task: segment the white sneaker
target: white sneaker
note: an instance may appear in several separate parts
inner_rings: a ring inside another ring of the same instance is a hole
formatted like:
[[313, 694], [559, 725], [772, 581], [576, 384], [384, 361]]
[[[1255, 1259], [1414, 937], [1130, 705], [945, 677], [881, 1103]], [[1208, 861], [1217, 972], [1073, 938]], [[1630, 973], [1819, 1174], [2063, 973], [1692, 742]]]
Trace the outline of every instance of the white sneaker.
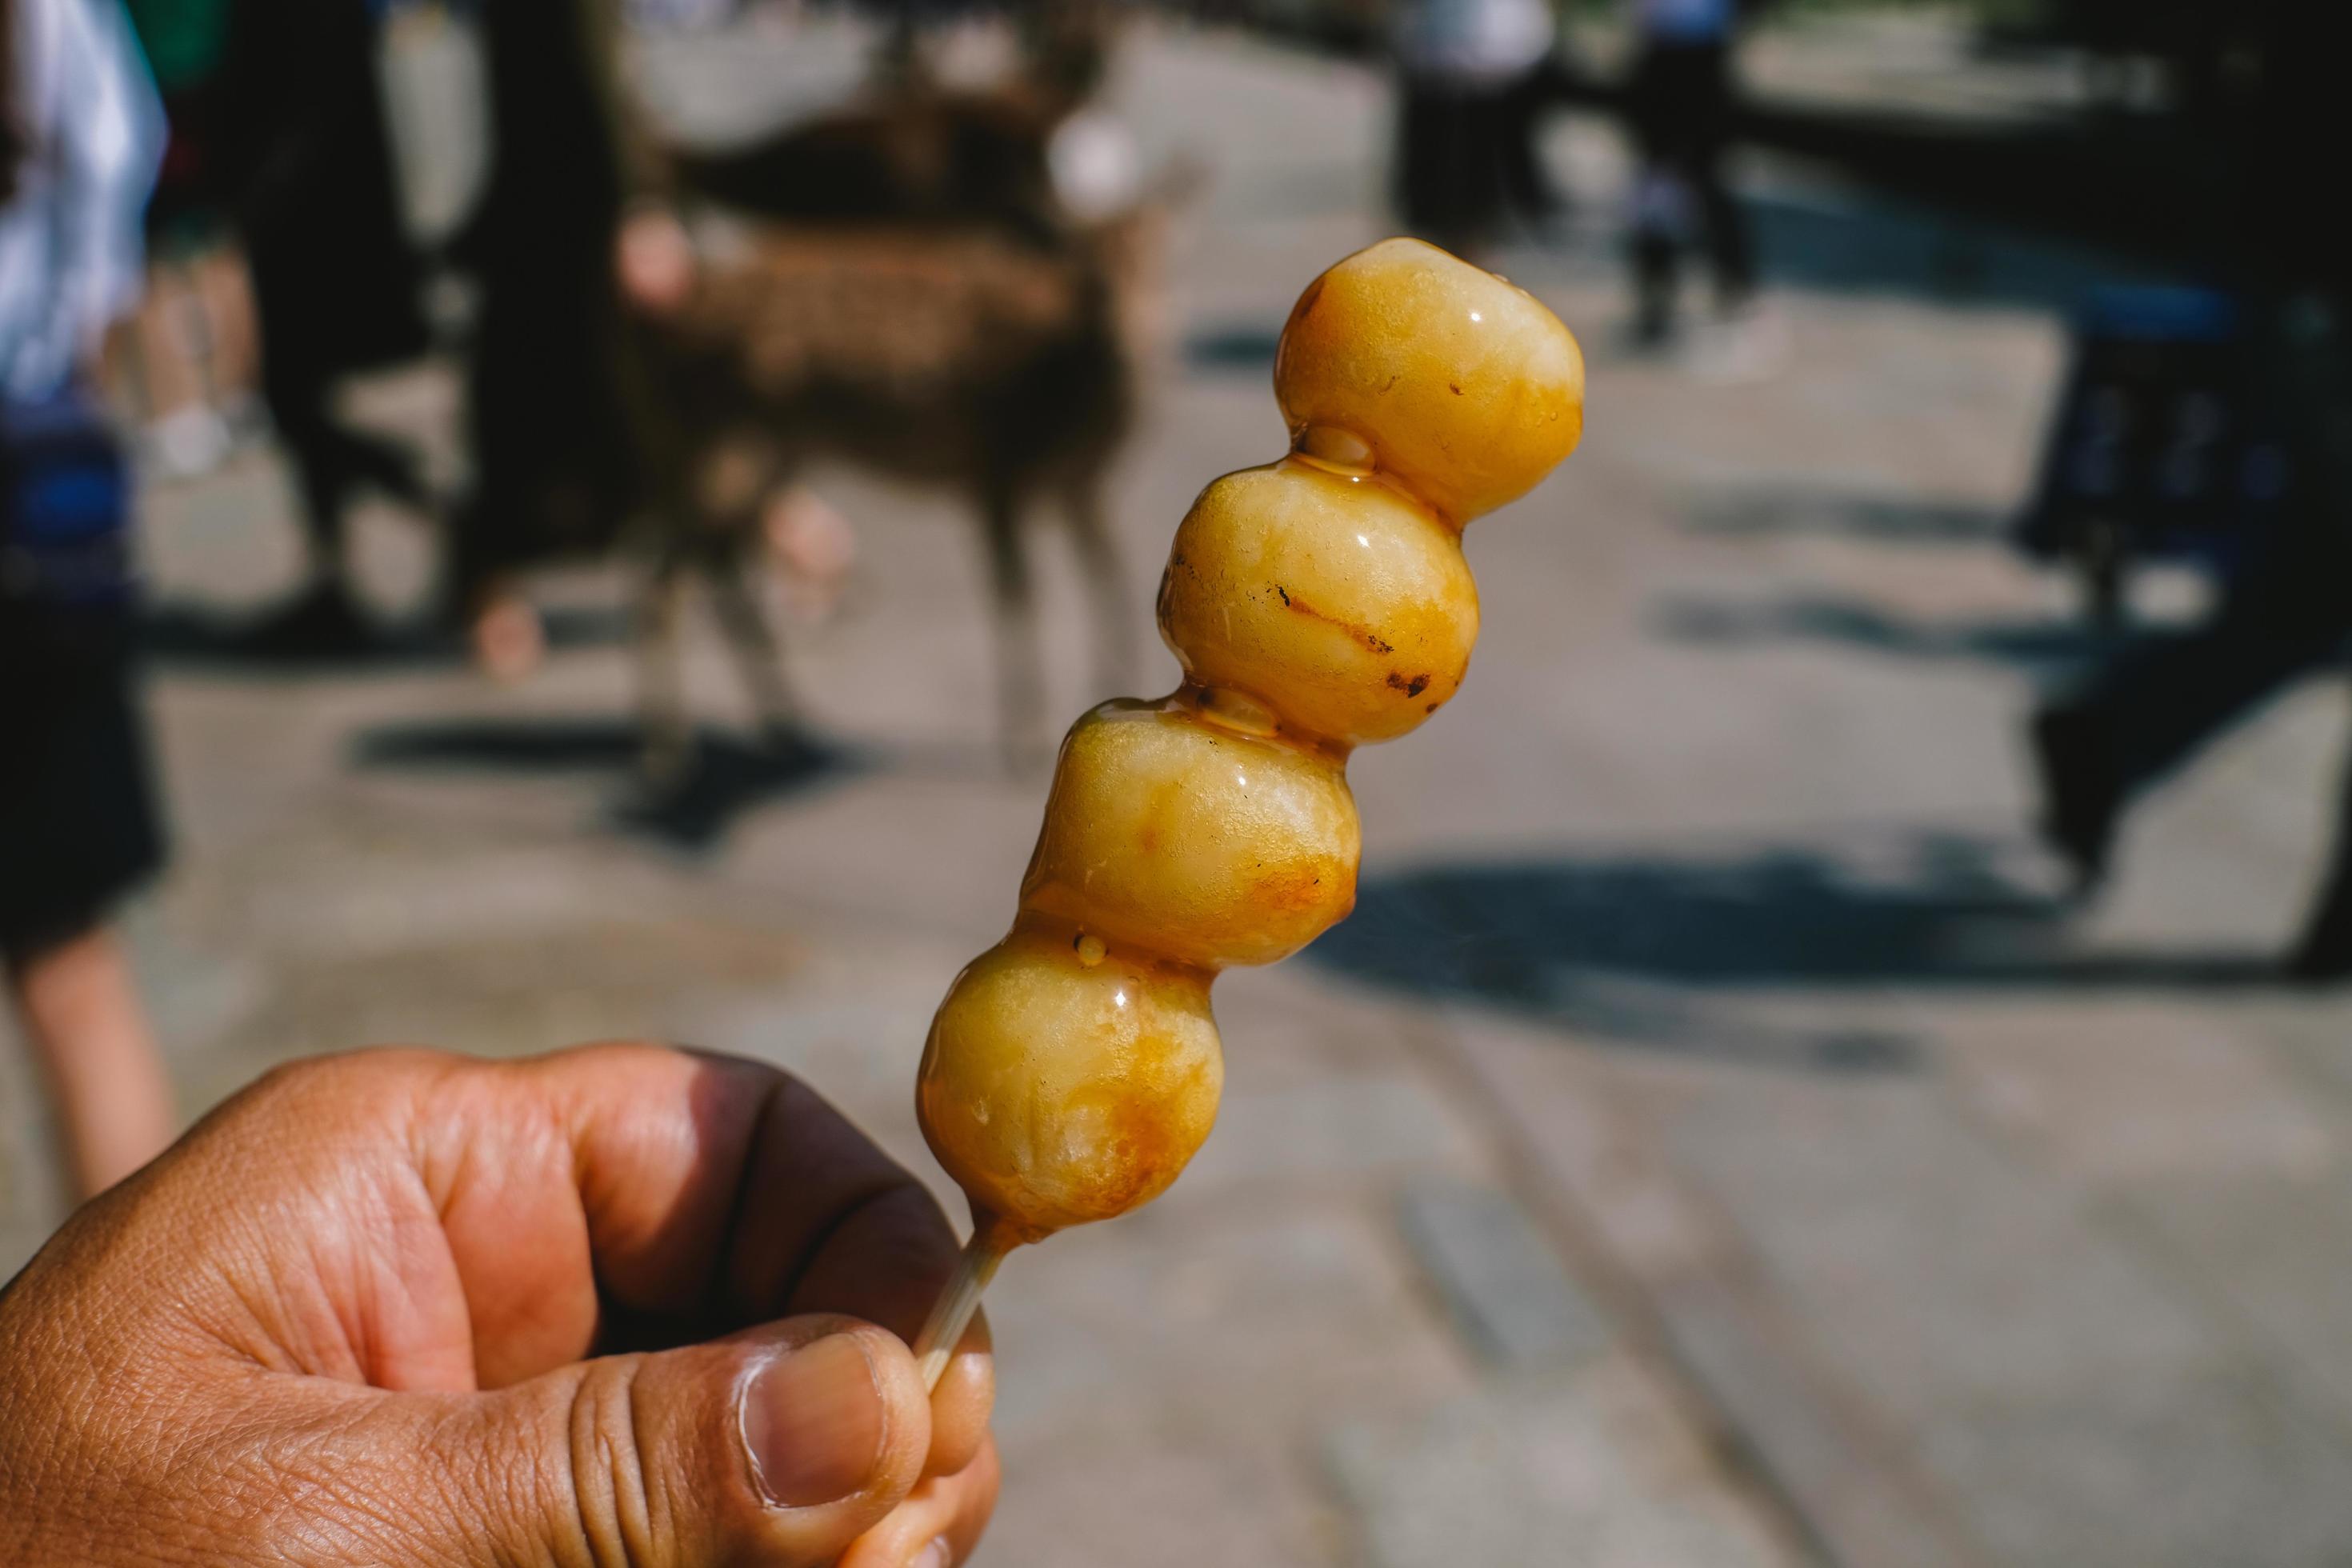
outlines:
[[228, 458], [234, 443], [228, 426], [215, 410], [202, 405], [191, 405], [151, 422], [144, 432], [143, 444], [148, 462], [160, 478], [170, 479], [194, 478], [216, 468]]

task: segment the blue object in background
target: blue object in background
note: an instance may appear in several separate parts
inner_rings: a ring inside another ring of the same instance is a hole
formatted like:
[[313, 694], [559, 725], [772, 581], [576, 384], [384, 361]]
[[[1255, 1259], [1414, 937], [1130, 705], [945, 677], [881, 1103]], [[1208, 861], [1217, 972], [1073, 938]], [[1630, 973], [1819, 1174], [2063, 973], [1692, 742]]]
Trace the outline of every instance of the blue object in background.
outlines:
[[100, 412], [80, 394], [69, 391], [51, 400], [9, 403], [0, 409], [0, 601], [12, 605], [84, 611], [124, 610], [131, 603], [134, 584], [130, 479], [119, 444]]
[[2044, 447], [2037, 492], [2017, 528], [2020, 544], [2044, 559], [2073, 556], [2088, 530], [2111, 530], [2134, 557], [2188, 559], [2228, 574], [2279, 523], [2291, 499], [2294, 478], [2273, 411], [2267, 406], [2240, 301], [2224, 292], [2185, 287], [2102, 288], [2086, 301], [2073, 325], [2073, 365]]

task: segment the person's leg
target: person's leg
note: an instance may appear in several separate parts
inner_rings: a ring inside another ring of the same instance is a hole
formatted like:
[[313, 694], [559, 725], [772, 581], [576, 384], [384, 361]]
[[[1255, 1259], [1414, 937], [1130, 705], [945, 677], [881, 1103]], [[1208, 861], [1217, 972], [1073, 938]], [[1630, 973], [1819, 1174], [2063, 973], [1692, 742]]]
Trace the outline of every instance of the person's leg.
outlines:
[[2341, 601], [2335, 573], [2296, 557], [2240, 588], [2210, 626], [2188, 634], [2150, 639], [2107, 664], [2083, 690], [2037, 711], [2030, 731], [2044, 784], [2044, 833], [2087, 880], [2100, 874], [2117, 819], [2130, 801], [2292, 682], [2338, 656], [2352, 623], [2352, 608]]
[[1509, 95], [1503, 135], [1504, 181], [1511, 205], [1522, 219], [1539, 226], [1559, 220], [1567, 205], [1544, 168], [1538, 142], [1541, 118], [1551, 99], [1551, 74], [1541, 67], [1515, 84]]
[[297, 601], [294, 619], [284, 628], [297, 644], [314, 639], [336, 647], [364, 632], [347, 570], [345, 521], [360, 489], [368, 485], [423, 510], [433, 507], [412, 454], [389, 438], [344, 427], [333, 417], [331, 380], [305, 360], [284, 364], [265, 339], [262, 351], [263, 388], [271, 420], [295, 474], [308, 543], [310, 587]]
[[2352, 761], [2348, 761], [2340, 792], [2334, 855], [2311, 912], [2287, 962], [2290, 973], [2310, 981], [2337, 981], [2352, 976]]
[[1718, 310], [1728, 314], [1743, 306], [1755, 290], [1753, 250], [1745, 214], [1731, 193], [1723, 173], [1734, 127], [1727, 51], [1716, 47], [1692, 51], [1686, 68], [1685, 114], [1689, 138], [1685, 157], [1686, 174], [1703, 224]]
[[8, 966], [8, 984], [55, 1108], [68, 1176], [78, 1201], [96, 1194], [145, 1163], [171, 1142], [175, 1120], [172, 1089], [124, 957], [114, 936], [101, 925], [16, 958]]
[[260, 367], [262, 391], [273, 426], [294, 473], [309, 551], [310, 595], [341, 594], [345, 587], [342, 514], [350, 486], [330, 408], [331, 384], [297, 349], [271, 342], [264, 321]]
[[1677, 300], [1681, 235], [1689, 221], [1689, 196], [1675, 163], [1679, 109], [1672, 55], [1653, 47], [1634, 68], [1626, 103], [1629, 128], [1638, 152], [1629, 218], [1628, 253], [1635, 300], [1634, 341], [1643, 345], [1662, 344], [1672, 332]]
[[1425, 134], [1421, 99], [1410, 76], [1400, 73], [1396, 87], [1396, 107], [1389, 174], [1389, 195], [1391, 206], [1401, 224], [1408, 228], [1416, 227]]
[[1648, 164], [1637, 174], [1629, 248], [1634, 288], [1636, 313], [1633, 332], [1636, 342], [1653, 345], [1664, 342], [1672, 333], [1679, 288], [1679, 226], [1688, 196], [1678, 178], [1663, 165]]
[[1475, 258], [1501, 237], [1514, 207], [1510, 184], [1508, 139], [1514, 112], [1508, 86], [1482, 85], [1465, 92], [1464, 105], [1465, 155], [1462, 175], [1465, 214], [1459, 236], [1466, 254]]
[[180, 267], [159, 259], [148, 268], [145, 289], [135, 317], [142, 378], [142, 414], [149, 421], [159, 421], [202, 400], [194, 357], [184, 329], [188, 290]]
[[182, 264], [161, 261], [149, 269], [148, 289], [135, 318], [146, 445], [164, 473], [185, 477], [208, 471], [226, 457], [230, 443], [226, 427], [206, 399], [202, 368], [205, 358], [204, 303]]
[[258, 342], [250, 286], [241, 253], [233, 245], [218, 244], [206, 251], [193, 262], [195, 285], [204, 305], [211, 347], [209, 375], [213, 401], [224, 413], [258, 405]]
[[1458, 165], [1456, 108], [1454, 98], [1422, 79], [1407, 76], [1402, 84], [1399, 127], [1397, 203], [1405, 227], [1417, 234], [1436, 237], [1449, 231], [1454, 218], [1454, 184]]
[[[2310, 493], [2311, 526], [2319, 538], [2340, 542], [2352, 529], [2352, 450], [2347, 450], [2341, 433], [2352, 420], [2352, 340], [2338, 310], [2313, 311], [2314, 299], [2267, 300], [2258, 311], [2256, 374], [2269, 393], [2301, 480]], [[2347, 770], [2329, 868], [2323, 877], [2320, 895], [2289, 960], [2290, 972], [2309, 981], [2352, 978], [2352, 770]], [[2326, 552], [2324, 580], [2340, 586], [2352, 567], [2342, 543]]]
[[1709, 148], [1696, 163], [1691, 180], [1703, 222], [1717, 310], [1727, 315], [1737, 311], [1748, 303], [1756, 289], [1753, 254], [1746, 216], [1722, 175], [1723, 148]]

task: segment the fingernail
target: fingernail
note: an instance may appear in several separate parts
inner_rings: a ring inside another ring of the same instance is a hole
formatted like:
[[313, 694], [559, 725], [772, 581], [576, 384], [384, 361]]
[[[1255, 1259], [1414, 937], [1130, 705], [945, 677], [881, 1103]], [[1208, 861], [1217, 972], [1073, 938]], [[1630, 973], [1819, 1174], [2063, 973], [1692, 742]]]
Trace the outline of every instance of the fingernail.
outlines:
[[758, 1485], [775, 1506], [801, 1509], [832, 1502], [861, 1491], [877, 1468], [886, 1432], [887, 1412], [872, 1363], [856, 1335], [841, 1334], [816, 1341], [766, 1364], [747, 1385], [741, 1406], [741, 1431]]
[[908, 1564], [908, 1568], [952, 1568], [953, 1552], [950, 1542], [943, 1536], [935, 1539]]

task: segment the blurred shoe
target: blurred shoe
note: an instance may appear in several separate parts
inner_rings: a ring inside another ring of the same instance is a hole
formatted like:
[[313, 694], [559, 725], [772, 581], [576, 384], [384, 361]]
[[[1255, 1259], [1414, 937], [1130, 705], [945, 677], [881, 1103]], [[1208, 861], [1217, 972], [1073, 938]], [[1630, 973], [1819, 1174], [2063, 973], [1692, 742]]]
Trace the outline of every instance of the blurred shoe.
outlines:
[[2066, 862], [2080, 892], [2094, 886], [2104, 877], [2123, 800], [2112, 759], [2112, 749], [2104, 727], [2088, 710], [2054, 708], [2036, 712], [2031, 723], [2030, 739], [2039, 776], [2043, 810], [2039, 830], [2046, 844]]
[[248, 393], [238, 393], [224, 398], [218, 405], [218, 413], [234, 446], [241, 448], [261, 444], [272, 437], [274, 428], [265, 403], [257, 395]]
[[1786, 321], [1777, 310], [1760, 302], [1750, 302], [1723, 315], [1696, 335], [1683, 355], [1684, 369], [1696, 379], [1718, 385], [1753, 384], [1769, 379], [1785, 367], [1790, 353], [1790, 336]]
[[509, 591], [495, 594], [475, 615], [468, 628], [469, 641], [477, 667], [493, 680], [507, 684], [518, 682], [534, 673], [544, 660], [547, 646], [544, 625], [535, 607], [519, 594]]
[[346, 590], [338, 584], [329, 583], [315, 586], [254, 626], [246, 639], [250, 652], [264, 658], [292, 661], [343, 658], [368, 650], [376, 639], [372, 622]]
[[227, 424], [216, 411], [204, 405], [190, 405], [151, 422], [143, 433], [142, 443], [147, 465], [155, 477], [165, 479], [192, 479], [217, 468], [229, 456], [235, 443]]
[[2352, 980], [2352, 921], [2318, 923], [2300, 940], [2285, 962], [2284, 971], [2289, 979], [2312, 985], [2331, 985]]
[[2330, 984], [2352, 979], [2352, 863], [2346, 859], [2352, 844], [2338, 844], [2337, 862], [2331, 869], [2320, 899], [2284, 966], [2289, 978], [2310, 984]]
[[1616, 344], [1622, 353], [1637, 356], [1652, 356], [1663, 353], [1675, 343], [1677, 333], [1672, 314], [1643, 308], [1619, 329]]

